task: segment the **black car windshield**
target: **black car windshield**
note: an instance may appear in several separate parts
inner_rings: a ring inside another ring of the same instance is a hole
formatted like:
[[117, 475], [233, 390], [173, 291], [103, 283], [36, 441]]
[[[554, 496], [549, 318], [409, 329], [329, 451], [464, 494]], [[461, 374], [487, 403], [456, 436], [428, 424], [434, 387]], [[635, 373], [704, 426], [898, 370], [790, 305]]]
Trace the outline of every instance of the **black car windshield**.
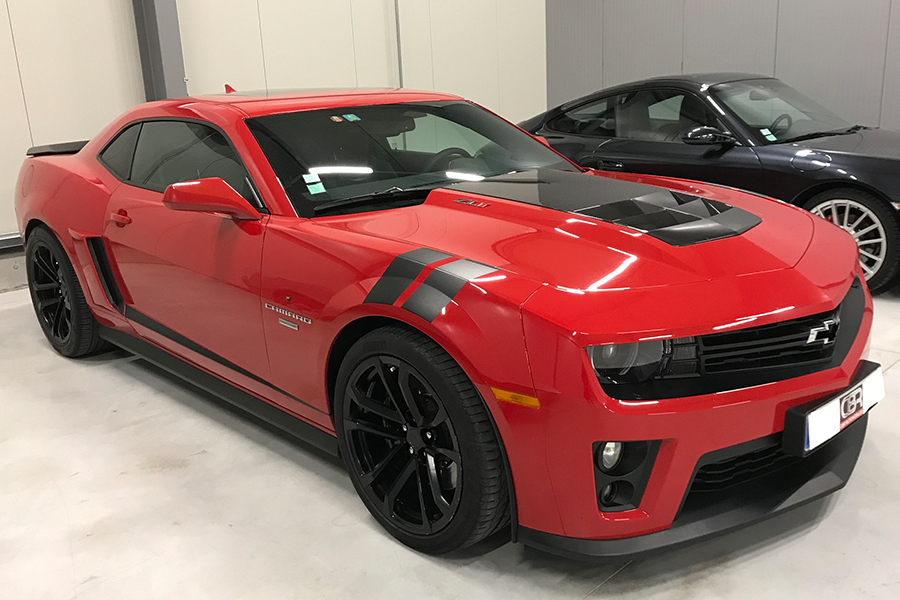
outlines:
[[830, 134], [839, 133], [851, 128], [851, 124], [791, 87], [776, 79], [756, 79], [725, 83], [711, 88], [712, 95], [729, 109], [743, 122], [759, 143], [768, 144], [792, 141], [797, 138], [810, 137], [814, 134]]
[[328, 202], [413, 189], [429, 189], [461, 181], [475, 181], [500, 174], [542, 168], [574, 170], [573, 166], [540, 142], [489, 112], [462, 100], [437, 102], [360, 106], [284, 113], [248, 119], [247, 124], [270, 163], [296, 210], [302, 216], [313, 216], [316, 207]]

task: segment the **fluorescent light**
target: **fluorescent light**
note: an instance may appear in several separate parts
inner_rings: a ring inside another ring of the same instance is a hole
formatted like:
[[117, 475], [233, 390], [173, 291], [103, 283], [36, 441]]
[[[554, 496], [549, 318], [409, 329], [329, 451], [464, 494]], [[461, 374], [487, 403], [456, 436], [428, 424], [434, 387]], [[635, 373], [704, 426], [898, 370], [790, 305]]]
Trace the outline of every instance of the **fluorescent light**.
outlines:
[[373, 168], [362, 166], [337, 166], [331, 166], [313, 167], [309, 169], [309, 174], [353, 174], [364, 175], [373, 173]]
[[485, 179], [485, 176], [470, 173], [450, 171], [446, 171], [445, 174], [448, 178], [469, 181], [480, 181]]

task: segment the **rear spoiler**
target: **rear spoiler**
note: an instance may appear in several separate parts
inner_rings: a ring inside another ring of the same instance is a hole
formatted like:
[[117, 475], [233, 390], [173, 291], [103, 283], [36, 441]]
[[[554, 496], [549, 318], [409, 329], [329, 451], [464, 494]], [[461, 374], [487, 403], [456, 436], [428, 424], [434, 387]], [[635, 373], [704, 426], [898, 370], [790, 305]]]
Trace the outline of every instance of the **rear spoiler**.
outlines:
[[37, 146], [28, 149], [25, 155], [34, 157], [52, 155], [65, 155], [78, 153], [88, 142], [87, 140], [79, 141]]

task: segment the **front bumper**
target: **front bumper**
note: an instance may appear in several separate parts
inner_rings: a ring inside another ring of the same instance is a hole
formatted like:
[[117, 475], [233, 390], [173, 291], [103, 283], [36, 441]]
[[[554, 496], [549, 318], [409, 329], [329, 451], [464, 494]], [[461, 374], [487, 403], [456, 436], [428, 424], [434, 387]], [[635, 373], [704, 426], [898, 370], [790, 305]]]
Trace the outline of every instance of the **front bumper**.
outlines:
[[[864, 415], [834, 438], [806, 458], [798, 459], [778, 470], [717, 492], [687, 493], [682, 506], [671, 527], [663, 531], [619, 539], [585, 539], [552, 534], [523, 527], [518, 528], [518, 542], [555, 554], [580, 559], [594, 559], [613, 562], [630, 560], [725, 534], [786, 512], [833, 493], [846, 485], [857, 461], [865, 437], [868, 415]], [[700, 460], [698, 466], [748, 454], [782, 442], [779, 433], [711, 453]]]

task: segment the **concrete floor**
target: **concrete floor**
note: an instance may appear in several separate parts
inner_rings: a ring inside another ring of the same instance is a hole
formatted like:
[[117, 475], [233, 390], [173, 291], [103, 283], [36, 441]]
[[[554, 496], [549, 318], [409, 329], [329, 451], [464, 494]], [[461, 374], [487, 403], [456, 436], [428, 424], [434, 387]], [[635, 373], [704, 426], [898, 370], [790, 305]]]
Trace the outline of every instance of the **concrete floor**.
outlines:
[[418, 598], [595, 598], [811, 598], [900, 598], [900, 402], [900, 294], [894, 292], [877, 299], [873, 358], [886, 367], [887, 398], [871, 415], [868, 440], [849, 486], [836, 496], [727, 537], [656, 558], [614, 566], [582, 564], [492, 540], [455, 557], [432, 558], [410, 551], [385, 534], [363, 508], [340, 464], [310, 448], [291, 441], [137, 359], [118, 352], [86, 360], [67, 360], [53, 353], [37, 327], [26, 289], [0, 294], [0, 554], [0, 599], [158, 599]]

